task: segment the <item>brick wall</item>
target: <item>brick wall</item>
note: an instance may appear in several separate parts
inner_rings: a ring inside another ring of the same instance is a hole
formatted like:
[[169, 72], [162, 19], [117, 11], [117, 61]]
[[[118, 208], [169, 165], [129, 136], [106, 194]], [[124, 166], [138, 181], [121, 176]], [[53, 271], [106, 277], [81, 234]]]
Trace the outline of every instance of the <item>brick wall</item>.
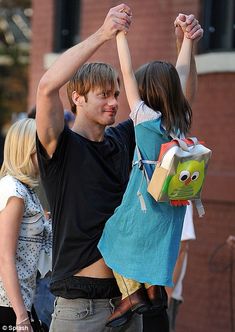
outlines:
[[[179, 316], [177, 332], [228, 332], [232, 331], [231, 319], [235, 313], [230, 313], [235, 300], [234, 291], [231, 292], [231, 271], [229, 265], [231, 261], [231, 252], [227, 245], [222, 246], [216, 255], [214, 260], [216, 272], [209, 269], [209, 259], [218, 246], [222, 245], [229, 234], [235, 234], [235, 150], [232, 143], [235, 139], [235, 128], [234, 124], [235, 116], [233, 111], [235, 102], [235, 73], [223, 73], [217, 74], [199, 75], [199, 87], [196, 101], [193, 107], [194, 117], [192, 133], [196, 136], [202, 138], [213, 151], [203, 196], [205, 201], [206, 215], [202, 220], [196, 217], [195, 222], [197, 240], [191, 243], [188, 269], [184, 285], [184, 301]], [[233, 275], [232, 286], [235, 280]]]
[[29, 89], [28, 108], [31, 109], [31, 107], [35, 105], [36, 95], [36, 91], [38, 83], [41, 77], [44, 72], [44, 67], [43, 63], [44, 59], [44, 54], [52, 52], [53, 38], [54, 14], [53, 0], [42, 0], [38, 1], [34, 0], [32, 3], [33, 7], [32, 30], [31, 56], [30, 64], [29, 83]]
[[[230, 322], [231, 318], [231, 301], [230, 292], [231, 294], [230, 282], [231, 272], [229, 268], [231, 253], [228, 247], [223, 244], [225, 239], [230, 233], [234, 233], [234, 203], [226, 203], [206, 201], [206, 217], [200, 221], [197, 217], [195, 221], [197, 240], [191, 242], [190, 249], [187, 273], [184, 284], [184, 302], [180, 309], [177, 324], [177, 332], [205, 332], [209, 331], [218, 332], [228, 332], [232, 331]], [[210, 264], [209, 263], [215, 250], [221, 246]], [[232, 282], [234, 284], [234, 276]], [[234, 302], [234, 294], [232, 297]]]
[[[213, 151], [213, 155], [210, 165], [205, 189], [203, 193], [206, 211], [206, 216], [201, 220], [195, 215], [195, 224], [197, 240], [192, 242], [190, 248], [190, 257], [184, 285], [184, 303], [181, 307], [177, 323], [177, 332], [231, 332], [231, 327], [229, 270], [228, 268], [221, 272], [212, 272], [209, 268], [208, 262], [211, 254], [217, 246], [223, 243], [229, 234], [235, 234], [235, 150], [232, 143], [235, 139], [235, 115], [234, 111], [235, 99], [235, 73], [222, 73], [216, 74], [199, 75], [199, 89], [193, 108], [194, 116], [192, 134], [201, 138]], [[198, 16], [200, 12], [200, 0], [189, 1], [185, 0], [131, 0], [127, 2], [133, 10], [134, 18], [132, 27], [128, 37], [135, 69], [136, 67], [152, 59], [162, 59], [175, 62], [176, 57], [173, 22], [178, 12], [193, 13]], [[52, 51], [53, 33], [53, 0], [33, 1], [34, 12], [33, 21], [33, 36], [30, 79], [29, 107], [35, 104], [36, 87], [40, 76], [44, 73], [43, 62], [43, 54]], [[110, 6], [115, 5], [119, 2], [104, 0], [100, 1], [90, 0], [83, 0], [81, 11], [81, 38], [83, 39], [93, 32], [102, 24], [105, 14]], [[115, 41], [110, 41], [101, 47], [92, 60], [109, 62], [119, 68]], [[228, 265], [230, 260], [230, 250], [224, 245], [216, 257], [217, 267], [223, 270], [223, 265]], [[122, 93], [118, 121], [127, 117], [128, 109], [123, 90]], [[65, 102], [65, 106], [69, 105]]]

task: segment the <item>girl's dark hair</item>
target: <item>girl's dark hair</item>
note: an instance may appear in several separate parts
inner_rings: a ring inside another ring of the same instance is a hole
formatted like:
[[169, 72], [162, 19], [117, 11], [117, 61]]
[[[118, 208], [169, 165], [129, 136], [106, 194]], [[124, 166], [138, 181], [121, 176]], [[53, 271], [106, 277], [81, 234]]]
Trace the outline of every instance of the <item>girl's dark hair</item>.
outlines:
[[179, 132], [185, 134], [188, 132], [191, 126], [192, 118], [192, 111], [190, 106], [183, 93], [178, 73], [173, 65], [167, 62], [153, 61], [142, 66], [137, 70], [135, 74], [141, 99], [145, 102], [145, 104], [155, 111], [160, 111], [162, 114], [163, 125], [165, 126], [167, 133], [173, 132], [175, 135]]

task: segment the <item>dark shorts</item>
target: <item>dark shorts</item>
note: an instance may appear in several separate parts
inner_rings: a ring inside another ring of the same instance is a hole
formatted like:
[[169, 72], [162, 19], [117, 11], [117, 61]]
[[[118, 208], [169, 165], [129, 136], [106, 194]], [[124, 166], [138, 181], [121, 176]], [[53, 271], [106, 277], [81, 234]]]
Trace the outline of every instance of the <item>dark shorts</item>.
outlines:
[[16, 316], [14, 310], [10, 307], [8, 307], [0, 306], [0, 331], [13, 331], [16, 326]]
[[179, 307], [182, 302], [181, 300], [177, 300], [173, 298], [171, 298], [170, 301], [168, 311], [167, 309], [169, 320], [170, 328], [170, 332], [176, 331], [175, 330], [176, 322], [176, 318], [178, 313]]
[[[16, 331], [16, 316], [14, 311], [12, 307], [8, 307], [0, 306], [0, 331]], [[32, 314], [29, 311], [28, 313], [29, 319], [30, 321], [34, 331], [39, 331], [39, 328], [38, 330], [40, 324], [39, 321], [35, 321], [35, 317], [34, 315], [34, 319], [31, 319]], [[43, 331], [47, 331], [46, 329]]]
[[109, 299], [117, 297], [121, 295], [115, 279], [116, 278], [107, 278], [103, 279], [99, 278], [81, 277], [77, 276], [73, 276], [60, 281], [53, 282], [50, 287], [51, 292], [56, 296], [62, 297], [68, 299], [84, 298], [87, 299]]

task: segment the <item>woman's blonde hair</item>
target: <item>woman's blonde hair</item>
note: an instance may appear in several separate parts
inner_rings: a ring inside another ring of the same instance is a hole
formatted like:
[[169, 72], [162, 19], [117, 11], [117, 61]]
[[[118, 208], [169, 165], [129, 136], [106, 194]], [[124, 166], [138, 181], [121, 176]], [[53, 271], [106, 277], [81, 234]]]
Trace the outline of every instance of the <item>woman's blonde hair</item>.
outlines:
[[10, 175], [16, 178], [23, 183], [33, 188], [38, 185], [38, 177], [32, 160], [32, 156], [36, 151], [36, 125], [34, 119], [24, 119], [18, 121], [11, 126], [6, 136], [4, 147], [4, 158], [2, 166], [0, 173], [0, 177], [7, 175]]

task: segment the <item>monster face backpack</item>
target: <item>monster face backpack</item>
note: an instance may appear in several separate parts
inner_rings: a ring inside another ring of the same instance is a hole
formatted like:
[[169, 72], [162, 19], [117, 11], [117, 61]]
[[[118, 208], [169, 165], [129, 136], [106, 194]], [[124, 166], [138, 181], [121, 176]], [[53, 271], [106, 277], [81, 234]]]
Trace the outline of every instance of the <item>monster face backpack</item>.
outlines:
[[[212, 152], [194, 137], [190, 138], [182, 139], [175, 138], [171, 141], [162, 145], [157, 163], [150, 180], [150, 177], [148, 181], [148, 171], [145, 169], [145, 176], [147, 177], [148, 185], [148, 191], [157, 202], [169, 202], [174, 206], [180, 206], [189, 204], [188, 200], [194, 201], [200, 217], [205, 214], [203, 206], [200, 197], [207, 170], [209, 160]], [[147, 164], [143, 159], [142, 161], [145, 168], [149, 162]]]

